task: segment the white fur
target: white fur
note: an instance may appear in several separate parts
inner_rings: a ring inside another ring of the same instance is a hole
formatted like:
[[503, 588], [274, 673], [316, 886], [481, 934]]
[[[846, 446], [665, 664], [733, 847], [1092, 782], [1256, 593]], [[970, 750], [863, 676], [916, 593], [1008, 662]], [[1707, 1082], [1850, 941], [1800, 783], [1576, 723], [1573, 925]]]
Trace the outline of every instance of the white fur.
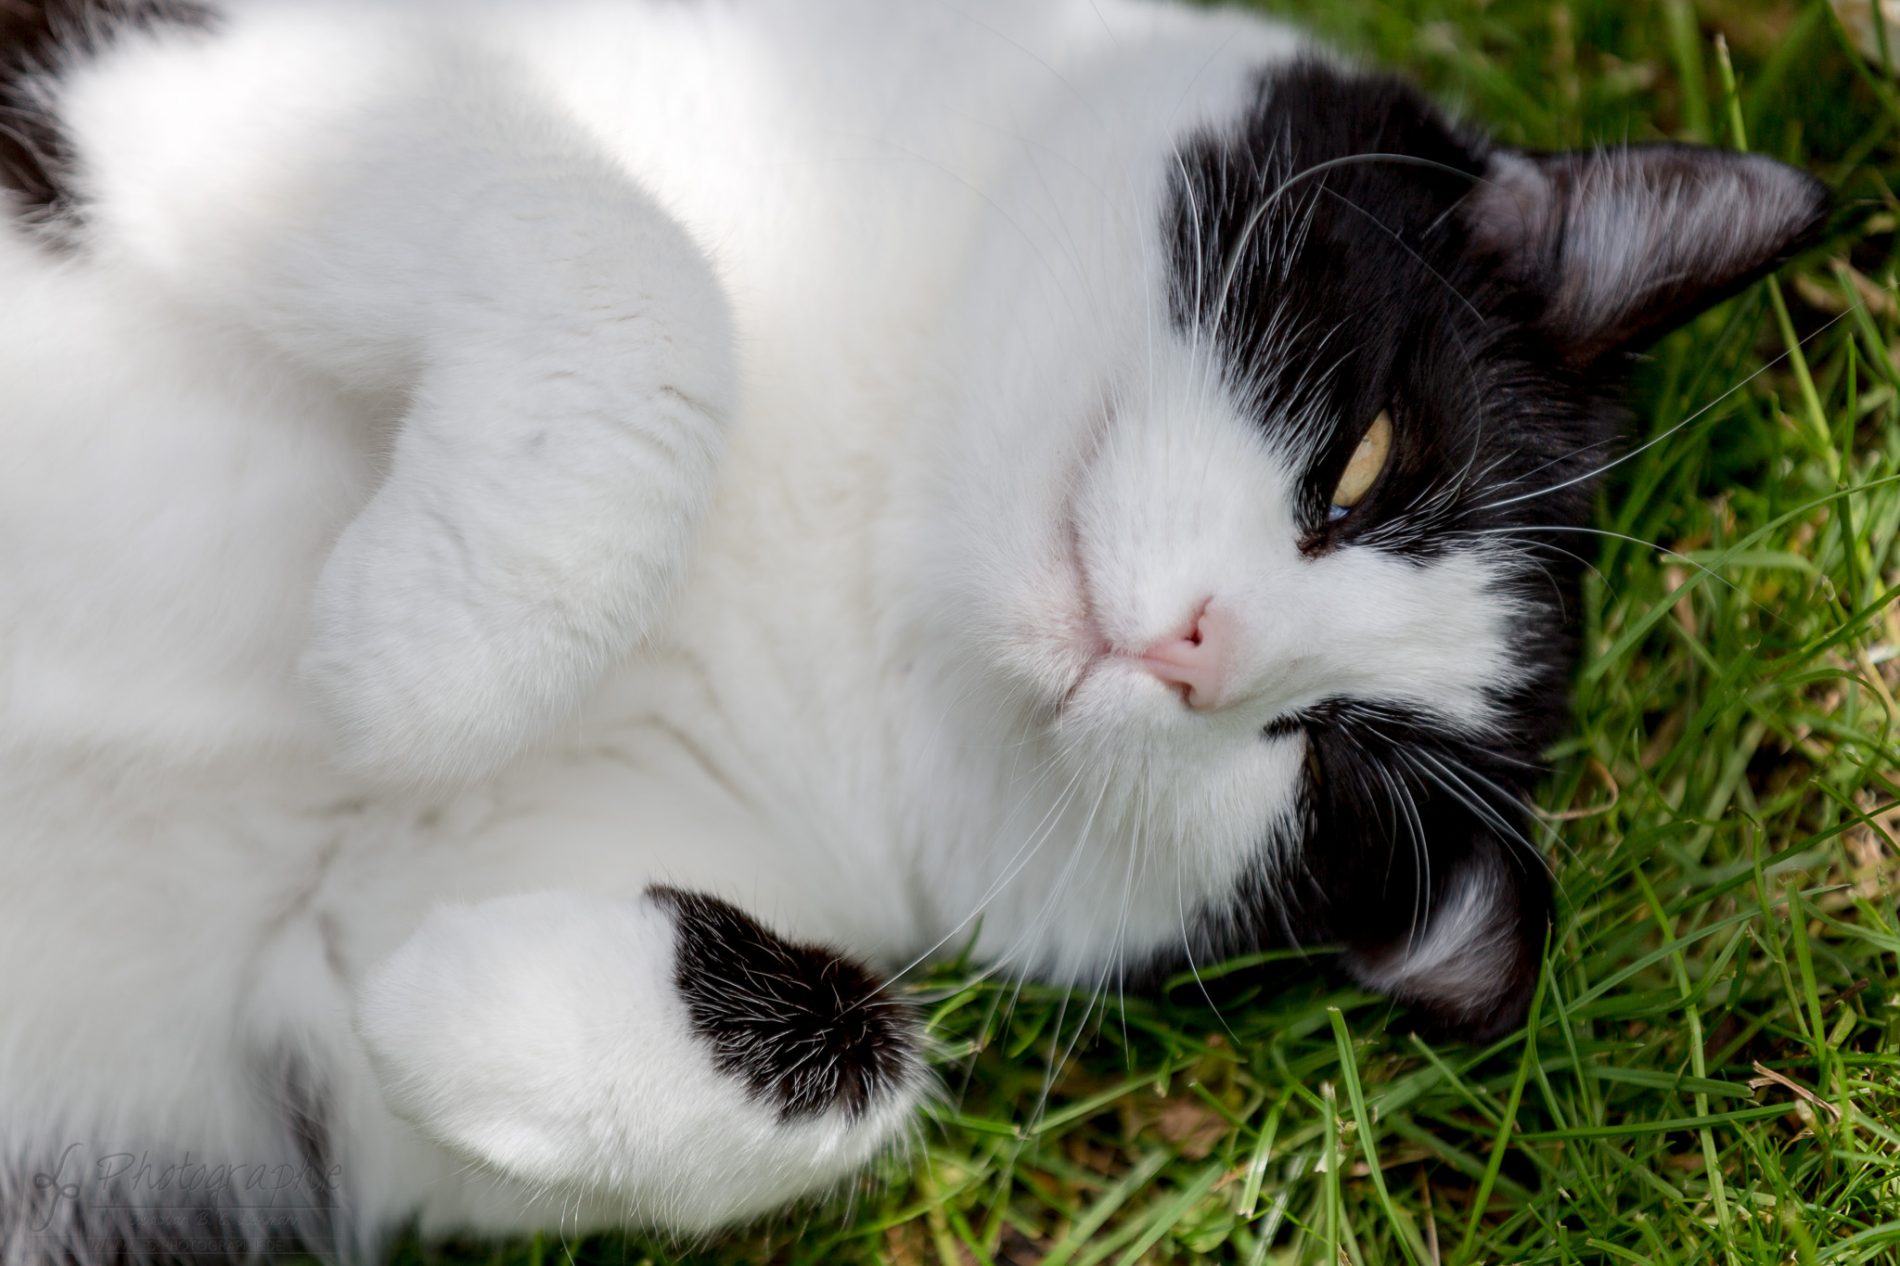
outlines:
[[[1259, 66], [1299, 47], [1286, 30], [1235, 14], [1105, 0], [894, 5], [878, 0], [360, 6], [309, 0], [234, 6], [218, 34], [133, 36], [59, 85], [91, 203], [84, 252], [68, 263], [0, 236], [0, 806], [0, 1184], [69, 1144], [183, 1147], [240, 1160], [285, 1153], [280, 1115], [241, 1090], [272, 1052], [290, 1049], [322, 1071], [359, 1252], [411, 1215], [427, 1230], [581, 1226], [629, 1220], [703, 1229], [826, 1186], [900, 1134], [918, 1085], [858, 1122], [779, 1127], [698, 1059], [667, 984], [665, 921], [640, 896], [655, 881], [719, 893], [782, 931], [828, 940], [889, 968], [963, 939], [980, 914], [983, 957], [1083, 985], [1184, 938], [1183, 911], [1226, 896], [1290, 804], [1302, 757], [1297, 740], [1259, 741], [1261, 725], [1326, 693], [1407, 699], [1477, 723], [1507, 661], [1495, 565], [1471, 553], [1421, 567], [1358, 550], [1307, 560], [1294, 549], [1289, 467], [1169, 319], [1157, 215], [1171, 145], [1196, 124], [1232, 114]], [[1162, 635], [1214, 593], [1245, 630], [1242, 703], [1204, 716], [1125, 663], [1106, 663], [1069, 698], [1085, 619], [1129, 645]], [[45, 1244], [16, 1226], [0, 1254], [24, 1260]]]

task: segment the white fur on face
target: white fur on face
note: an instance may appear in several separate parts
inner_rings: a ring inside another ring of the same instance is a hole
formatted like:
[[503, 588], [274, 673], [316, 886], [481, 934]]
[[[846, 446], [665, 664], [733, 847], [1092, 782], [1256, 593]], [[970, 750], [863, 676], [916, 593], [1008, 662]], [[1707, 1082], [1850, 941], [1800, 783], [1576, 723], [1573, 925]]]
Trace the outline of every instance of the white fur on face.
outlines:
[[[936, 623], [953, 632], [952, 656], [983, 695], [1058, 769], [1074, 774], [1087, 818], [1092, 845], [1089, 864], [1107, 875], [1099, 900], [1118, 904], [1120, 875], [1156, 864], [1133, 856], [1147, 846], [1166, 853], [1165, 884], [1181, 866], [1194, 875], [1179, 904], [1218, 903], [1271, 841], [1291, 842], [1304, 743], [1296, 734], [1267, 738], [1264, 729], [1326, 699], [1402, 706], [1475, 732], [1495, 721], [1493, 698], [1520, 679], [1510, 634], [1521, 613], [1509, 587], [1520, 567], [1509, 555], [1477, 546], [1420, 559], [1352, 543], [1318, 555], [1302, 552], [1296, 487], [1319, 439], [1345, 420], [1277, 412], [1273, 400], [1242, 405], [1229, 385], [1237, 376], [1213, 340], [1182, 329], [1166, 308], [1165, 247], [1153, 237], [1115, 247], [1135, 215], [1094, 198], [1063, 207], [1073, 278], [1051, 278], [1020, 238], [999, 238], [997, 273], [1018, 277], [1005, 312], [979, 329], [970, 425], [941, 443], [939, 517], [926, 527]], [[1131, 653], [1172, 635], [1210, 600], [1231, 629], [1227, 702], [1210, 712], [1185, 707], [1180, 692], [1142, 669]], [[1150, 923], [1116, 929], [1128, 945], [1180, 943], [1180, 913], [1162, 908]], [[1075, 934], [1103, 953], [1102, 935]]]

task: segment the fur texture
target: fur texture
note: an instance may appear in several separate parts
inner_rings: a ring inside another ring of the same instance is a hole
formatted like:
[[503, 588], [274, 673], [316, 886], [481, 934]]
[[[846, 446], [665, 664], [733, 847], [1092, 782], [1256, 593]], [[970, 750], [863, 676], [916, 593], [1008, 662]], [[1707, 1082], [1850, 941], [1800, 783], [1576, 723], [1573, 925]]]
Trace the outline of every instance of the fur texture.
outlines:
[[[1420, 1022], [1481, 1036], [1515, 1025], [1536, 981], [1550, 897], [1523, 803], [1563, 712], [1576, 562], [1548, 531], [1583, 519], [1629, 351], [1768, 269], [1819, 229], [1826, 199], [1809, 178], [1771, 162], [1673, 146], [1540, 156], [1500, 149], [1393, 80], [1341, 64], [1285, 28], [1242, 14], [1114, 0], [903, 6], [869, 0], [469, 3], [232, 0], [189, 15], [27, 3], [32, 45], [0, 72], [16, 218], [0, 235], [0, 807], [0, 1257], [10, 1261], [229, 1256], [293, 1241], [363, 1259], [410, 1218], [429, 1233], [640, 1223], [703, 1231], [827, 1189], [902, 1138], [927, 1082], [915, 1022], [881, 979], [968, 937], [996, 968], [1081, 986], [1262, 943], [1342, 943], [1359, 978], [1414, 1005]], [[1391, 456], [1356, 505], [1331, 504], [1342, 470], [1377, 415], [1392, 421]], [[197, 1163], [224, 1181], [159, 1182]]]

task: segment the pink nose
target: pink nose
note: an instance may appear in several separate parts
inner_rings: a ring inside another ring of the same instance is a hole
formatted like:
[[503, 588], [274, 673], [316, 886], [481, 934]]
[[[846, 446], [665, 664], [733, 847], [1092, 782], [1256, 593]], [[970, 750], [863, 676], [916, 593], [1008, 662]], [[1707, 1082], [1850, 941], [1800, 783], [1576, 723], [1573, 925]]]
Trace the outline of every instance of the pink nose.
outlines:
[[1234, 630], [1231, 617], [1208, 601], [1201, 606], [1182, 636], [1161, 640], [1146, 648], [1138, 658], [1143, 667], [1165, 684], [1181, 687], [1185, 701], [1198, 711], [1219, 708], [1226, 699], [1231, 654], [1234, 644]]

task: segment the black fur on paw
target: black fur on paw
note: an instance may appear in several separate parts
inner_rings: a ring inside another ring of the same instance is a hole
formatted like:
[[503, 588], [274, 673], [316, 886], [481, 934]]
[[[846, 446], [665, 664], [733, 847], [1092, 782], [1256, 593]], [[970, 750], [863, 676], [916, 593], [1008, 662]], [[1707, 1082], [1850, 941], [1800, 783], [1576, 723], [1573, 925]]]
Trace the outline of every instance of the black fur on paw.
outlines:
[[725, 900], [657, 885], [647, 895], [676, 918], [675, 982], [697, 1035], [713, 1049], [716, 1068], [743, 1081], [754, 1098], [774, 1104], [784, 1122], [815, 1116], [837, 1106], [853, 1117], [916, 1076], [919, 1027], [912, 1008], [885, 995], [883, 981], [861, 965], [828, 947], [788, 942]]

